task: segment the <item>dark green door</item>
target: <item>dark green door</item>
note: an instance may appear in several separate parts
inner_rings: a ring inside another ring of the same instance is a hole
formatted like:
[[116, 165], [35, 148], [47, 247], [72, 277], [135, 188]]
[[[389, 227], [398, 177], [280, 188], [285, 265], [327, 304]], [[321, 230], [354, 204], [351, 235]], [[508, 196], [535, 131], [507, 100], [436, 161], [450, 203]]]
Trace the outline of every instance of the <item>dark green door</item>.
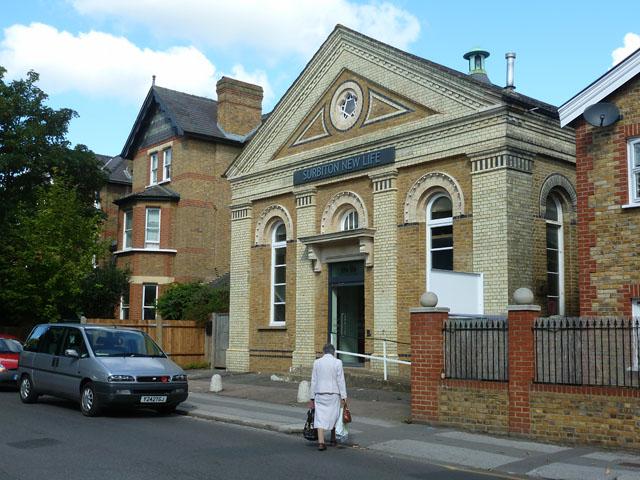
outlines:
[[[329, 296], [330, 306], [329, 310], [330, 316], [330, 341], [340, 351], [364, 354], [364, 262], [360, 261], [344, 262], [330, 264], [330, 275]], [[345, 365], [358, 365], [364, 362], [363, 358], [345, 354], [338, 354]]]

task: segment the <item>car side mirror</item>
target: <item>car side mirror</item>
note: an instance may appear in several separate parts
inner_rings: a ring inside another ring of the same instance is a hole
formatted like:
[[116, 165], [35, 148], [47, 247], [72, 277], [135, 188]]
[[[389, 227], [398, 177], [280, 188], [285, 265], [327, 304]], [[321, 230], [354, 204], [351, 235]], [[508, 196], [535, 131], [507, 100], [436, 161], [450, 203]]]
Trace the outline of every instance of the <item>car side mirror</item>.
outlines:
[[77, 350], [73, 349], [68, 349], [66, 350], [65, 351], [65, 356], [76, 358], [80, 358], [78, 357], [80, 356]]

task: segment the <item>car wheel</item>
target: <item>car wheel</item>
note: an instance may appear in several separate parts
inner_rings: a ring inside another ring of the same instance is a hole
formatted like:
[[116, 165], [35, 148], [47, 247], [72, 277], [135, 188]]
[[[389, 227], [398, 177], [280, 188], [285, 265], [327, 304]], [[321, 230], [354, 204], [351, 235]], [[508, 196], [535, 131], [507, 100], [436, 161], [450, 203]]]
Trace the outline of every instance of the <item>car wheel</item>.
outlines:
[[80, 405], [82, 414], [86, 416], [92, 417], [97, 416], [100, 412], [100, 408], [98, 399], [96, 394], [95, 389], [93, 384], [89, 382], [83, 385], [81, 389], [81, 398]]
[[175, 413], [176, 409], [177, 409], [177, 405], [165, 405], [157, 408], [157, 412], [162, 415], [169, 415]]
[[23, 403], [35, 403], [39, 395], [35, 392], [32, 381], [29, 375], [24, 375], [20, 380], [19, 386], [19, 390], [20, 398]]

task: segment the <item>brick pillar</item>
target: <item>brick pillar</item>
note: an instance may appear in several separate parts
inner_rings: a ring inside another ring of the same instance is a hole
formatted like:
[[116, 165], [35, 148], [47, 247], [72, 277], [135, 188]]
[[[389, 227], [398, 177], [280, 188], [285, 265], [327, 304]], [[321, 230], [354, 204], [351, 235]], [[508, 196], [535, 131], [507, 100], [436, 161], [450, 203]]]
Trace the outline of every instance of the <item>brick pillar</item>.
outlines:
[[[295, 245], [296, 251], [296, 313], [295, 336], [295, 349], [293, 353], [292, 367], [306, 369], [311, 368], [316, 357], [315, 348], [315, 326], [316, 318], [315, 314], [316, 278], [313, 268], [312, 261], [308, 258], [306, 246], [298, 240]], [[316, 188], [307, 189], [296, 193], [296, 237], [299, 238], [315, 234], [316, 204]]]
[[439, 417], [438, 412], [438, 405], [439, 387], [441, 380], [441, 374], [444, 370], [443, 324], [448, 319], [449, 308], [423, 307], [411, 309], [410, 327], [411, 333], [411, 416], [413, 421], [420, 422], [437, 422]]
[[540, 314], [540, 307], [536, 305], [509, 305], [508, 310], [508, 358], [509, 378], [508, 393], [509, 397], [508, 428], [510, 433], [523, 434], [529, 434], [531, 425], [530, 406], [530, 387], [534, 380], [535, 368], [533, 328], [534, 321]]
[[[397, 340], [397, 260], [398, 256], [397, 245], [397, 190], [396, 186], [397, 172], [391, 171], [371, 176], [373, 189], [373, 226], [376, 230], [374, 244], [374, 263], [373, 271], [374, 281], [373, 316], [374, 338], [379, 339], [385, 338], [392, 341], [386, 344], [387, 357], [398, 360], [397, 344], [393, 341]], [[379, 340], [374, 340], [374, 355], [383, 356], [383, 342]], [[398, 373], [398, 364], [388, 362], [388, 372], [393, 375]], [[372, 362], [372, 368], [383, 370], [383, 362]]]
[[250, 312], [250, 269], [252, 212], [251, 205], [245, 204], [231, 207], [231, 237], [230, 282], [229, 335], [229, 345], [226, 356], [226, 366], [229, 371], [238, 372], [249, 372], [249, 342], [250, 324], [249, 320]]

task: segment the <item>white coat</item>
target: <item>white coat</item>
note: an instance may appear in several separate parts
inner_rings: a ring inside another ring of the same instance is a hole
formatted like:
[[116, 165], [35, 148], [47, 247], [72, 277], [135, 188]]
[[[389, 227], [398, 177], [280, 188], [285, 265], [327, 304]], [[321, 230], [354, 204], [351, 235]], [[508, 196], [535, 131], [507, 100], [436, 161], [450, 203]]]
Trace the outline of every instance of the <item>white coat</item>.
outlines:
[[347, 394], [342, 361], [329, 354], [325, 354], [320, 358], [315, 360], [313, 366], [310, 389], [310, 396], [313, 400], [316, 394], [339, 394], [341, 399], [347, 399]]

